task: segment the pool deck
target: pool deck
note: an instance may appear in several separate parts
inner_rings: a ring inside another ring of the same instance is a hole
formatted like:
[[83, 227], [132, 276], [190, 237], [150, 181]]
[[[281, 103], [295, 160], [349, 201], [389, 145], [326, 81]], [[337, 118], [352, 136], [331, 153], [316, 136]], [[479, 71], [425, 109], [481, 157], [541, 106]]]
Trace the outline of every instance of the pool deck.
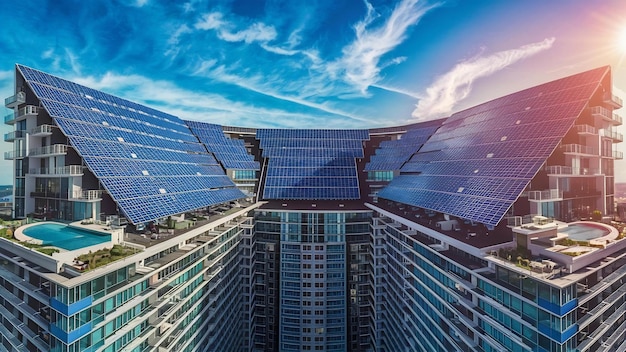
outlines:
[[[116, 236], [117, 233], [123, 233], [123, 230], [107, 228], [106, 226], [94, 224], [85, 225], [80, 222], [81, 221], [68, 224], [59, 222], [45, 221], [47, 222], [40, 222], [29, 224], [16, 228], [14, 236], [17, 240], [21, 242], [44, 245], [43, 240], [31, 237], [25, 234], [23, 231], [33, 226], [44, 224], [53, 224], [70, 227], [79, 230], [97, 233], [110, 235], [111, 240], [103, 242], [99, 244], [94, 244], [97, 246], [105, 245], [110, 246], [119, 242], [118, 237], [122, 235]], [[58, 249], [60, 253], [69, 252], [82, 251], [86, 248], [94, 246], [95, 245], [91, 245], [71, 250], [65, 249], [51, 244], [44, 246]]]

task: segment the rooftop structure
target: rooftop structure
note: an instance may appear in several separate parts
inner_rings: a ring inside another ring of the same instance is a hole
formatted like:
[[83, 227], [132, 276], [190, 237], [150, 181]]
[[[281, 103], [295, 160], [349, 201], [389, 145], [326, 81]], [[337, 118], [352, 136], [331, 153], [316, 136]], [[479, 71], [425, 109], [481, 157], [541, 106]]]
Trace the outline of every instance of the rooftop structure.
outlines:
[[614, 129], [623, 119], [612, 112], [622, 104], [611, 92], [610, 68], [602, 67], [505, 96], [436, 121], [367, 130], [320, 130], [254, 129], [189, 121], [17, 64], [15, 92], [4, 104], [15, 111], [4, 122], [16, 128], [4, 138], [14, 146], [4, 159], [14, 160], [15, 175], [13, 215], [29, 225], [5, 224], [0, 241], [0, 344], [10, 351], [302, 351], [620, 351], [625, 349], [626, 253], [624, 225], [614, 221], [614, 160], [623, 157], [613, 146], [624, 138]]

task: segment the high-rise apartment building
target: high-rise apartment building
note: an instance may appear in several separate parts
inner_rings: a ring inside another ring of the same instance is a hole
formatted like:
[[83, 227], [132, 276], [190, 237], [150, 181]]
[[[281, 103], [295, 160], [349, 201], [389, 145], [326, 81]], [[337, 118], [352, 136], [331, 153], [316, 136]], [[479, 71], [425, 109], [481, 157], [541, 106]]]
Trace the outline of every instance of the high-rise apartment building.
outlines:
[[394, 127], [365, 130], [323, 130], [253, 129], [189, 121], [17, 64], [14, 95], [4, 101], [13, 111], [4, 121], [16, 128], [4, 137], [14, 148], [4, 156], [15, 164], [14, 215], [30, 224], [10, 229], [0, 240], [0, 332], [3, 349], [24, 351], [324, 351], [623, 351], [626, 347], [626, 243], [623, 225], [611, 221], [614, 210], [614, 160], [624, 157], [613, 146], [624, 138], [616, 129], [623, 119], [612, 111], [622, 106], [621, 100], [612, 94], [610, 68], [602, 67], [505, 96], [439, 120]]

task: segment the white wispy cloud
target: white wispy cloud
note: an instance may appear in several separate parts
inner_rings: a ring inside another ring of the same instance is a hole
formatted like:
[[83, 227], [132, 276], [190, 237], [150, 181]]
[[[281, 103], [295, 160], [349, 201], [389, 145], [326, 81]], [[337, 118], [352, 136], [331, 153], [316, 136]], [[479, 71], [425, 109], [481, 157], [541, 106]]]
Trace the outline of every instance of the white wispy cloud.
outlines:
[[469, 95], [472, 89], [472, 85], [476, 79], [490, 75], [507, 67], [519, 61], [551, 48], [556, 38], [548, 38], [542, 41], [525, 45], [515, 49], [497, 52], [487, 56], [477, 56], [459, 63], [448, 72], [438, 77], [431, 86], [427, 88], [413, 111], [412, 116], [420, 120], [424, 120], [444, 116], [450, 113], [455, 106]]
[[168, 40], [168, 44], [171, 45], [177, 45], [180, 41], [180, 37], [184, 34], [193, 32], [192, 31], [192, 29], [188, 26], [186, 24], [182, 24], [174, 31]]
[[203, 15], [201, 19], [195, 25], [195, 29], [206, 30], [216, 30], [219, 38], [229, 42], [241, 42], [250, 43], [257, 42], [266, 43], [274, 40], [277, 36], [276, 30], [273, 26], [258, 22], [253, 23], [246, 28], [239, 30], [232, 30], [236, 28], [236, 24], [230, 21], [225, 20], [223, 14], [218, 12], [211, 12]]
[[[331, 75], [341, 77], [348, 83], [352, 85], [365, 95], [368, 87], [380, 80], [379, 74], [383, 67], [379, 65], [381, 58], [402, 43], [406, 38], [408, 28], [418, 23], [421, 17], [438, 5], [425, 5], [417, 0], [402, 0], [394, 9], [390, 15], [381, 26], [370, 28], [372, 24], [379, 16], [369, 2], [365, 1], [367, 12], [365, 18], [354, 25], [356, 39], [342, 50], [343, 56], [337, 61], [328, 65]], [[385, 65], [401, 63], [401, 59], [394, 59]]]
[[[91, 76], [83, 77], [78, 76], [71, 79], [75, 82], [92, 88], [123, 96], [129, 100], [139, 102], [186, 120], [206, 121], [226, 125], [234, 125], [254, 127], [269, 127], [273, 126], [286, 127], [314, 127], [319, 126], [321, 116], [290, 112], [284, 110], [259, 107], [228, 99], [221, 95], [202, 92], [195, 90], [188, 90], [180, 87], [168, 81], [155, 80], [139, 75], [125, 75], [110, 72], [98, 77]], [[339, 123], [345, 125], [346, 121], [339, 121], [335, 119], [329, 124], [339, 128]], [[279, 125], [274, 123], [280, 121]]]
[[241, 88], [280, 100], [298, 104], [310, 108], [316, 109], [323, 113], [346, 117], [352, 120], [362, 122], [375, 123], [375, 121], [344, 111], [336, 109], [325, 103], [317, 103], [295, 96], [283, 94], [277, 91], [274, 86], [277, 81], [283, 83], [283, 80], [277, 77], [270, 78], [258, 75], [242, 77], [229, 72], [225, 66], [212, 67], [214, 62], [205, 65], [211, 69], [203, 70], [199, 69], [195, 71], [195, 75], [202, 75], [220, 82], [232, 84]]

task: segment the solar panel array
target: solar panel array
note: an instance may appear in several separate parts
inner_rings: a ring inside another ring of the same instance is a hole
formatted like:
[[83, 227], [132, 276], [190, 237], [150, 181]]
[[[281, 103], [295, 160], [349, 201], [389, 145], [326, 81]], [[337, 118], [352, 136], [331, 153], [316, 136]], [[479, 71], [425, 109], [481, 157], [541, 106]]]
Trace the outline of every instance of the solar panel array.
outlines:
[[182, 120], [174, 116], [134, 103], [19, 65], [19, 70], [54, 121], [68, 138], [70, 143], [130, 221], [135, 224], [245, 197], [227, 176], [215, 158], [206, 151]]
[[585, 107], [609, 68], [603, 67], [515, 93], [452, 115], [422, 147], [400, 170], [400, 175], [378, 194], [379, 197], [452, 215], [495, 227], [526, 187], [572, 126]]
[[401, 139], [383, 141], [378, 148], [365, 167], [365, 171], [398, 171], [402, 166], [413, 154], [417, 152], [428, 139], [439, 127], [443, 121], [438, 119], [437, 121], [423, 123], [408, 127], [406, 133], [401, 136]]
[[301, 130], [279, 129], [259, 129], [256, 135], [262, 149], [262, 156], [267, 158], [267, 167], [263, 195], [263, 199], [308, 200], [360, 199], [360, 195], [356, 159], [363, 158], [363, 141], [369, 139], [369, 134], [367, 130]]
[[259, 162], [255, 161], [252, 155], [248, 154], [243, 140], [229, 138], [225, 135], [221, 126], [207, 123], [191, 121], [184, 121], [193, 133], [216, 158], [226, 169], [247, 170], [260, 170]]

